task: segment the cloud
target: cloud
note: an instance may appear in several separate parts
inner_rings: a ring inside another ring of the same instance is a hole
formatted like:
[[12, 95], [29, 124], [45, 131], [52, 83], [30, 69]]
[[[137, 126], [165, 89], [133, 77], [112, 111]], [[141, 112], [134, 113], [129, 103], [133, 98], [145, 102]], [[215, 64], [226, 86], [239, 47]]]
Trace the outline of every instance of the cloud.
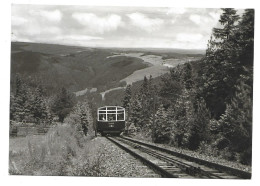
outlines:
[[201, 22], [201, 16], [200, 16], [196, 14], [193, 14], [189, 16], [189, 19], [193, 22], [197, 24], [200, 24]]
[[27, 42], [33, 42], [33, 40], [27, 39], [29, 38], [18, 36], [20, 37], [16, 36], [18, 35], [12, 34], [11, 39], [13, 41]]
[[54, 22], [60, 22], [63, 16], [63, 15], [60, 10], [57, 9], [52, 11], [44, 10], [30, 10], [29, 13], [30, 14], [33, 16], [35, 16], [39, 17], [39, 16], [49, 21]]
[[111, 47], [115, 46], [122, 47], [133, 47], [190, 48], [205, 48], [213, 27], [217, 26], [219, 18], [222, 12], [220, 9], [176, 8], [155, 8], [133, 7], [102, 7], [43, 5], [12, 5], [12, 40], [23, 41], [57, 43], [73, 45], [92, 46], [104, 46]]
[[164, 21], [164, 20], [157, 18], [154, 19], [150, 18], [143, 14], [139, 13], [133, 13], [131, 14], [127, 14], [127, 17], [129, 17], [131, 24], [139, 28], [148, 32], [151, 32], [157, 30], [163, 25]]
[[41, 25], [37, 24], [31, 24], [27, 25], [22, 29], [19, 30], [19, 34], [22, 35], [27, 35], [29, 37], [34, 37], [43, 35], [47, 35], [49, 36], [54, 35], [58, 35], [62, 33], [61, 28], [54, 26], [42, 27]]
[[107, 32], [117, 30], [117, 28], [121, 25], [119, 24], [123, 24], [120, 16], [115, 14], [112, 14], [108, 16], [100, 17], [92, 13], [73, 13], [72, 16], [76, 21], [82, 25], [86, 26], [89, 29], [95, 32], [102, 34], [105, 32]]
[[183, 33], [179, 33], [181, 34], [177, 34], [176, 39], [177, 41], [184, 42], [196, 42], [200, 41], [203, 37], [203, 35], [201, 34]]
[[58, 43], [70, 45], [88, 46], [90, 45], [95, 46], [95, 43], [99, 41], [102, 41], [104, 38], [80, 34], [70, 34], [68, 35], [63, 35], [54, 37], [53, 40], [54, 40]]
[[190, 20], [194, 23], [201, 26], [202, 25], [204, 25], [204, 29], [207, 29], [208, 27], [212, 28], [217, 22], [219, 17], [219, 14], [211, 12], [212, 13], [208, 13], [212, 16], [204, 15], [192, 14], [189, 16], [189, 20]]
[[60, 40], [64, 40], [77, 41], [85, 41], [96, 40], [100, 40], [104, 39], [102, 37], [98, 37], [85, 35], [67, 35], [63, 36], [59, 36], [54, 39]]
[[209, 14], [213, 19], [214, 21], [218, 21], [220, 18], [220, 12], [210, 12]]
[[169, 44], [169, 48], [190, 49], [197, 49], [201, 50], [205, 49], [206, 45], [207, 46], [205, 42], [194, 43], [188, 42], [178, 42], [174, 41], [170, 46]]
[[41, 11], [40, 14], [43, 18], [44, 17], [50, 21], [57, 22], [58, 22], [62, 19], [62, 15], [61, 11], [60, 11], [56, 9], [57, 10], [51, 11]]
[[167, 15], [172, 14], [183, 14], [187, 11], [185, 10], [187, 9], [183, 8], [179, 7], [181, 8], [169, 8], [166, 13]]
[[28, 22], [28, 20], [24, 18], [15, 16], [12, 16], [11, 18], [11, 22], [12, 26], [20, 26]]

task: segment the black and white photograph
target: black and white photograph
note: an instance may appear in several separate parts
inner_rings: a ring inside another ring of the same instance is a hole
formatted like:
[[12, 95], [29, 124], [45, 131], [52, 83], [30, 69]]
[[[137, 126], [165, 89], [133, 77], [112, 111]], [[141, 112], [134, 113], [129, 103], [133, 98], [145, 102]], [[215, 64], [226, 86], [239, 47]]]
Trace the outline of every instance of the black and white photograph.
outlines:
[[255, 11], [254, 7], [234, 8], [230, 7], [206, 8], [163, 6], [112, 6], [35, 4], [31, 3], [25, 4], [11, 4], [10, 63], [9, 132], [8, 176], [59, 176], [82, 177], [168, 178], [177, 179], [215, 179], [248, 180], [252, 179], [253, 88], [255, 19]]

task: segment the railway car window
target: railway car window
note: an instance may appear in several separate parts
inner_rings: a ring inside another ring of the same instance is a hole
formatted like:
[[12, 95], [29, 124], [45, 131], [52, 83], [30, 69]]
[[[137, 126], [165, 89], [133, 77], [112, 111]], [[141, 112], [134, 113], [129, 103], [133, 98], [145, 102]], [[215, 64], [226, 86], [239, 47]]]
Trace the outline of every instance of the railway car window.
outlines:
[[106, 120], [106, 115], [104, 114], [99, 114], [99, 120], [104, 121]]
[[120, 107], [106, 106], [108, 107], [103, 107], [99, 108], [98, 113], [98, 120], [101, 121], [124, 121], [125, 119], [125, 112], [124, 108]]
[[113, 114], [114, 115], [110, 114], [108, 116], [108, 121], [115, 121], [116, 119], [115, 115]]
[[120, 121], [124, 120], [124, 113], [122, 112], [123, 113], [118, 113], [117, 116], [117, 120], [122, 120]]

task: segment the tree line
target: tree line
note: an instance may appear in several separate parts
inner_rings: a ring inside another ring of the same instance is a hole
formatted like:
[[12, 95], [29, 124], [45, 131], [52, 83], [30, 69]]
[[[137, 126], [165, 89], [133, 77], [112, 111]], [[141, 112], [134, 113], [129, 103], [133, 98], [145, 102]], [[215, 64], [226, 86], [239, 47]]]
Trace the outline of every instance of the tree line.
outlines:
[[170, 70], [170, 73], [162, 77], [159, 86], [154, 84], [152, 76], [149, 79], [145, 76], [142, 85], [135, 91], [129, 84], [125, 91], [125, 95], [122, 102], [127, 112], [127, 126], [134, 124], [138, 131], [144, 136], [149, 137], [150, 141], [161, 143], [167, 143], [179, 147], [198, 151], [216, 156], [220, 156], [229, 160], [239, 161], [244, 164], [251, 164], [252, 142], [252, 117], [253, 83], [253, 65], [254, 43], [254, 10], [250, 9], [246, 9], [241, 17], [238, 15], [236, 10], [231, 8], [225, 8], [218, 22], [221, 24], [221, 28], [213, 28], [212, 34], [209, 40], [205, 57], [199, 61], [186, 63]]
[[42, 85], [22, 76], [21, 74], [15, 74], [12, 79], [11, 85], [10, 102], [10, 120], [11, 130], [14, 125], [16, 126], [23, 125], [42, 127], [50, 127], [54, 125], [58, 122], [67, 122], [74, 125], [77, 125], [78, 129], [86, 135], [93, 127], [92, 111], [91, 106], [87, 98], [81, 101], [77, 101], [74, 94], [70, 93], [66, 88], [62, 87], [55, 95], [51, 96], [46, 93], [46, 88]]

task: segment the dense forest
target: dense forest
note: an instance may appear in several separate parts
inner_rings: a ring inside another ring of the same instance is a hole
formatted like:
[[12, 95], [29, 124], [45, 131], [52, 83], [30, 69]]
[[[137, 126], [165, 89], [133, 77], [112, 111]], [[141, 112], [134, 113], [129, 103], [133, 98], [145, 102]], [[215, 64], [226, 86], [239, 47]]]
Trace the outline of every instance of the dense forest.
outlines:
[[134, 125], [138, 133], [145, 137], [152, 142], [168, 144], [182, 148], [199, 151], [214, 156], [220, 156], [226, 159], [236, 161], [249, 165], [251, 164], [252, 142], [252, 117], [253, 83], [253, 62], [254, 40], [254, 10], [250, 9], [245, 10], [242, 16], [238, 15], [236, 9], [224, 9], [219, 21], [221, 28], [213, 28], [212, 35], [209, 39], [205, 57], [201, 61], [190, 62], [172, 69], [168, 75], [162, 77], [159, 85], [154, 83], [152, 77], [149, 78], [145, 77], [143, 82], [139, 88], [127, 86], [122, 102], [127, 111], [127, 126]]
[[[219, 21], [222, 27], [213, 29], [211, 38], [209, 40], [205, 56], [202, 60], [189, 62], [171, 69], [169, 73], [159, 78], [145, 77], [141, 83], [126, 86], [122, 101], [122, 105], [126, 108], [126, 122], [127, 128], [131, 125], [136, 128], [137, 134], [155, 143], [163, 143], [182, 148], [201, 152], [214, 156], [220, 156], [226, 159], [240, 162], [247, 165], [251, 165], [252, 141], [252, 116], [253, 94], [253, 62], [254, 40], [254, 10], [248, 8], [240, 17], [235, 9], [224, 9]], [[30, 124], [41, 126], [49, 126], [57, 122], [65, 122], [77, 125], [78, 129], [86, 135], [93, 132], [93, 122], [96, 116], [96, 105], [91, 96], [78, 98], [63, 87], [53, 94], [49, 92], [47, 87], [40, 81], [31, 77], [27, 77], [23, 74], [12, 74], [10, 101], [10, 120], [11, 128], [18, 125]]]

